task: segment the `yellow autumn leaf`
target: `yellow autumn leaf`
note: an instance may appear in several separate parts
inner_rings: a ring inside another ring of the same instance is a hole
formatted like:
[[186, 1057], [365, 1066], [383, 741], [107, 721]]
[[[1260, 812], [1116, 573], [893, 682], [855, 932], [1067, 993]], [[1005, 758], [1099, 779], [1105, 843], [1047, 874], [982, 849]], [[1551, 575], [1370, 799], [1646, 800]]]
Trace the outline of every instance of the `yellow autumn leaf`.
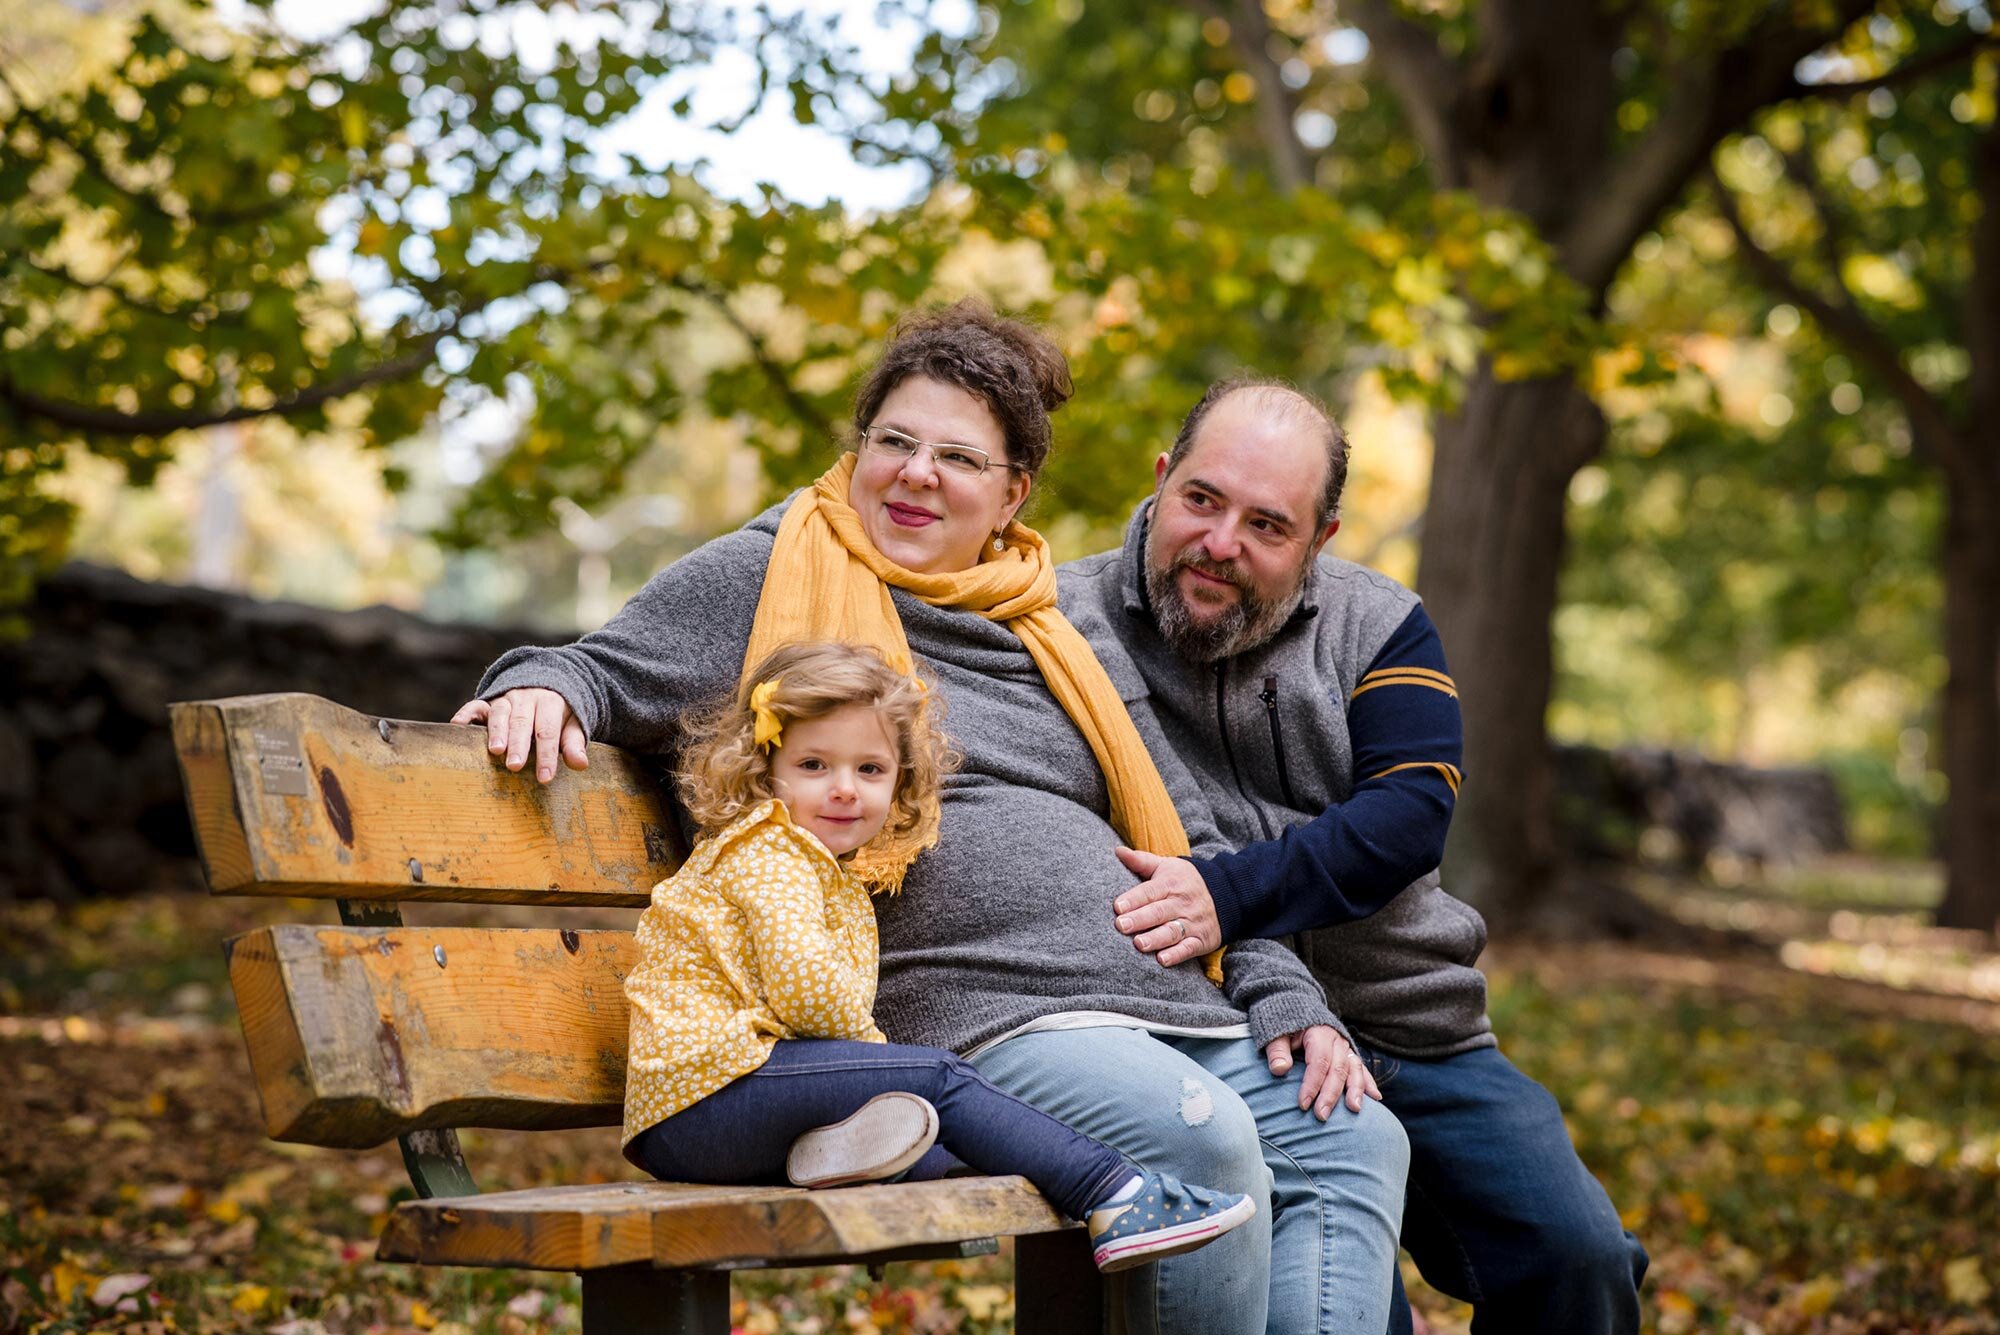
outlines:
[[55, 1292], [58, 1308], [67, 1308], [73, 1295], [79, 1286], [94, 1284], [95, 1278], [65, 1256], [50, 1270], [50, 1281]]
[[1968, 1256], [1947, 1263], [1942, 1273], [1947, 1297], [1951, 1302], [1977, 1308], [1984, 1304], [1993, 1291], [1983, 1274], [1979, 1258], [1975, 1256]]
[[1842, 1291], [1840, 1281], [1834, 1276], [1821, 1276], [1801, 1286], [1794, 1295], [1796, 1309], [1803, 1315], [1812, 1316], [1825, 1314]]
[[231, 1181], [222, 1194], [222, 1199], [233, 1202], [240, 1206], [260, 1206], [269, 1204], [274, 1187], [289, 1177], [293, 1171], [289, 1164], [281, 1164], [248, 1172]]
[[1693, 1330], [1698, 1307], [1688, 1295], [1677, 1290], [1668, 1289], [1661, 1292], [1658, 1299], [1659, 1316], [1658, 1329], [1661, 1335], [1686, 1335]]
[[1010, 1295], [1006, 1287], [995, 1285], [958, 1286], [953, 1296], [973, 1320], [980, 1321], [991, 1321], [1002, 1304], [1008, 1302]]
[[244, 1286], [231, 1301], [231, 1308], [239, 1312], [248, 1313], [255, 1313], [264, 1309], [270, 1301], [272, 1294], [271, 1288], [253, 1284]]
[[421, 1330], [433, 1330], [439, 1325], [440, 1319], [422, 1301], [413, 1301], [410, 1310], [410, 1323]]
[[1405, 301], [1418, 306], [1434, 304], [1444, 296], [1448, 289], [1448, 281], [1443, 266], [1431, 260], [1406, 257], [1397, 263], [1392, 274], [1392, 286], [1396, 294]]

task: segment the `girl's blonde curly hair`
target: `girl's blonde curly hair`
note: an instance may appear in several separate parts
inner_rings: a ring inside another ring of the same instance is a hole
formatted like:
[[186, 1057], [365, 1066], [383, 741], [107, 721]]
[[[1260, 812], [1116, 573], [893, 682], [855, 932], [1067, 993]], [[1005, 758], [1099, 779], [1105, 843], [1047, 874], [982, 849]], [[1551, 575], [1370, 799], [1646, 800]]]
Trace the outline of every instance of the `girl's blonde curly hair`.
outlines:
[[922, 825], [926, 807], [935, 801], [943, 777], [959, 761], [940, 726], [943, 705], [939, 695], [919, 679], [893, 670], [873, 648], [832, 642], [802, 642], [774, 650], [746, 674], [734, 693], [688, 721], [676, 784], [686, 810], [704, 832], [713, 833], [774, 794], [771, 779], [774, 749], [756, 745], [751, 693], [760, 683], [778, 682], [767, 704], [784, 724], [822, 718], [850, 705], [876, 709], [889, 727], [897, 749], [898, 772], [889, 814], [878, 840], [911, 834]]

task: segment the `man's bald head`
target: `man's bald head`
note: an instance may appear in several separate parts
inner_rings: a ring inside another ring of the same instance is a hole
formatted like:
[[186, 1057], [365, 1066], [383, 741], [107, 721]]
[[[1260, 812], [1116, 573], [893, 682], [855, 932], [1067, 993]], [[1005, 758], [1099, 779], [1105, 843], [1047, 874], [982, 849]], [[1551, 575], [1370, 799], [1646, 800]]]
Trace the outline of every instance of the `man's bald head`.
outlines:
[[1336, 517], [1347, 474], [1348, 444], [1346, 436], [1327, 408], [1315, 398], [1278, 378], [1241, 375], [1213, 382], [1187, 415], [1168, 454], [1166, 473], [1171, 476], [1195, 446], [1201, 425], [1213, 409], [1223, 401], [1240, 394], [1255, 396], [1255, 408], [1313, 435], [1324, 443], [1327, 468], [1319, 495], [1315, 527], [1322, 528]]

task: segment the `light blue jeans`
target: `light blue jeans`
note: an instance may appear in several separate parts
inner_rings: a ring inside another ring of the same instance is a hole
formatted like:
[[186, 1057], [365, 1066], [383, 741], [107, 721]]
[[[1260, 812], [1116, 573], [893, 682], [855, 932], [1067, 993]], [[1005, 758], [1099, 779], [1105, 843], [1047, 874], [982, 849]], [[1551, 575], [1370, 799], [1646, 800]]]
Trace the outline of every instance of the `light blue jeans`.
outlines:
[[1324, 1124], [1297, 1104], [1303, 1065], [1280, 1078], [1270, 1074], [1261, 1052], [1247, 1039], [1199, 1039], [1156, 1036], [1131, 1028], [1094, 1028], [1028, 1034], [999, 1043], [971, 1060], [994, 1084], [1127, 1155], [1135, 1163], [1203, 1186], [1246, 1194], [1269, 1207], [1234, 1232], [1197, 1251], [1134, 1270], [1123, 1285], [1124, 1318], [1131, 1335], [1382, 1335], [1387, 1325], [1409, 1158], [1408, 1142], [1397, 1119], [1371, 1099], [1357, 1115], [1341, 1104]]

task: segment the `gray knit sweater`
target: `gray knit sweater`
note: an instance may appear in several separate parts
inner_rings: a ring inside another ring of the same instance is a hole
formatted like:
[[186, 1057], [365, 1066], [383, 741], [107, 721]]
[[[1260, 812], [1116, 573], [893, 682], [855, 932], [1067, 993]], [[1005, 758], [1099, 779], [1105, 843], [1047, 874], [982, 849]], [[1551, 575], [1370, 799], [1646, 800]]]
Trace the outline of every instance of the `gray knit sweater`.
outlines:
[[[897, 591], [893, 597], [912, 650], [932, 671], [947, 707], [946, 726], [966, 758], [943, 792], [941, 841], [913, 864], [900, 896], [877, 898], [882, 960], [876, 1019], [892, 1040], [964, 1051], [1043, 1016], [1070, 1011], [1109, 1011], [1160, 1024], [1204, 1028], [1248, 1022], [1257, 1043], [1331, 1019], [1320, 987], [1294, 955], [1275, 942], [1247, 942], [1225, 955], [1226, 986], [1219, 992], [1192, 963], [1165, 970], [1114, 929], [1111, 901], [1135, 882], [1116, 859], [1104, 778], [1084, 738], [1054, 700], [1018, 637], [1004, 627], [965, 612], [937, 609]], [[514, 649], [489, 668], [477, 691], [485, 699], [517, 687], [543, 686], [564, 695], [592, 739], [672, 759], [680, 713], [732, 689], [738, 678], [782, 505], [660, 571], [606, 626], [569, 646]], [[1186, 770], [1170, 762], [1162, 772], [1198, 850], [1224, 850]], [[1150, 751], [1173, 755], [1143, 702], [1133, 716]]]
[[[1117, 675], [1137, 676], [1127, 694], [1146, 693], [1153, 718], [1197, 780], [1212, 818], [1229, 842], [1241, 847], [1304, 824], [1347, 799], [1356, 785], [1347, 703], [1363, 671], [1418, 603], [1415, 595], [1394, 581], [1353, 563], [1322, 557], [1310, 571], [1301, 608], [1270, 642], [1211, 667], [1184, 661], [1162, 640], [1146, 600], [1141, 577], [1147, 503], [1134, 516], [1122, 548], [1063, 565], [1059, 582], [1062, 609]], [[1477, 911], [1444, 891], [1435, 868], [1426, 870], [1370, 918], [1287, 937], [1324, 984], [1331, 1004], [1354, 1035], [1375, 1048], [1406, 1058], [1438, 1058], [1493, 1044], [1484, 980], [1475, 963], [1486, 942], [1486, 926]], [[1279, 726], [1288, 740], [1282, 769], [1271, 738]], [[1268, 706], [1258, 692], [1272, 678], [1278, 688]]]

